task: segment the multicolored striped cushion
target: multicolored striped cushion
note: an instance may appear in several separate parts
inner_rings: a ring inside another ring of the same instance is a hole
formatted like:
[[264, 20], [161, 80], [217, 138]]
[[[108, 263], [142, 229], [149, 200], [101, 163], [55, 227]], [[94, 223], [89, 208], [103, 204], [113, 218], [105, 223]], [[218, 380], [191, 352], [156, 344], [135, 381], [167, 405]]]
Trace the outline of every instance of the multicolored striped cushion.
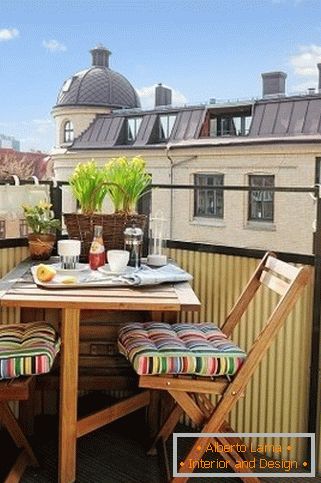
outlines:
[[53, 327], [47, 323], [43, 322], [32, 322], [34, 323], [21, 324], [0, 325], [0, 379], [7, 379], [22, 376], [40, 374], [49, 372], [60, 347], [60, 341]]
[[246, 357], [246, 353], [227, 338], [218, 327], [211, 323], [193, 324], [170, 324], [150, 322], [151, 323], [132, 323], [120, 328], [118, 343], [119, 350], [131, 363], [138, 375], [159, 374], [192, 374], [204, 376], [211, 376], [232, 375], [236, 373]]

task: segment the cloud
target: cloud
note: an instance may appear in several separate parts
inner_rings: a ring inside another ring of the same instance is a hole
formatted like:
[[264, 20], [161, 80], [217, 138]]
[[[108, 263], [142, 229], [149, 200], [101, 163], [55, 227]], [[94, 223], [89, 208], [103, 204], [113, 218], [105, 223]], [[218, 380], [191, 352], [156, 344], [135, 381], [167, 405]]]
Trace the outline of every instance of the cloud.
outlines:
[[0, 132], [1, 132], [7, 135], [12, 135], [21, 142], [21, 151], [28, 151], [33, 150], [37, 151], [40, 150], [44, 152], [49, 152], [52, 148], [54, 144], [55, 134], [55, 126], [53, 121], [47, 118], [39, 119], [0, 122]]
[[8, 29], [4, 28], [6, 29], [0, 29], [0, 42], [12, 40], [15, 38], [17, 38], [19, 36], [19, 32], [16, 28]]
[[306, 77], [316, 78], [318, 73], [317, 68], [317, 63], [321, 62], [321, 45], [310, 44], [312, 45], [300, 46], [298, 52], [290, 57], [290, 63], [294, 70], [295, 74]]
[[32, 121], [35, 126], [36, 133], [38, 134], [42, 134], [46, 133], [51, 132], [54, 127], [54, 122], [50, 119], [35, 119]]
[[67, 50], [66, 46], [62, 43], [54, 39], [52, 39], [47, 41], [45, 40], [44, 39], [42, 43], [43, 47], [44, 47], [51, 52], [60, 52], [65, 51]]
[[[142, 106], [144, 109], [154, 108], [155, 102], [155, 89], [158, 84], [154, 84], [154, 85], [142, 87], [141, 89], [137, 89], [137, 92], [140, 98]], [[172, 91], [172, 104], [176, 106], [183, 105], [187, 103], [187, 98], [179, 91], [173, 88], [164, 85], [164, 87], [169, 87]]]

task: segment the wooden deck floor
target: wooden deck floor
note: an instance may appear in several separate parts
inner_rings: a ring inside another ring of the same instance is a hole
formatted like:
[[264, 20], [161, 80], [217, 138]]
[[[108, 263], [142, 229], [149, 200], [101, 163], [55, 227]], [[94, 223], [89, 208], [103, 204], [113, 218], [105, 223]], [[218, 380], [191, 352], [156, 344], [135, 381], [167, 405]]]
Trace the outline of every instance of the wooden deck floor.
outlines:
[[[147, 457], [145, 451], [146, 429], [143, 422], [143, 414], [137, 413], [79, 439], [77, 447], [77, 483], [162, 483], [162, 479], [158, 464], [158, 457]], [[56, 483], [57, 479], [57, 419], [54, 417], [36, 418], [36, 436], [31, 441], [42, 466], [38, 469], [28, 469], [22, 479], [22, 483]], [[14, 450], [6, 435], [0, 433], [0, 444], [2, 456], [0, 466], [0, 481], [3, 481], [1, 473], [5, 461], [10, 459]], [[292, 482], [299, 483], [321, 482], [321, 478], [270, 478], [266, 477], [261, 479], [262, 483]], [[222, 473], [222, 478], [190, 478], [190, 482], [213, 483], [237, 483], [242, 481], [237, 478], [224, 478]], [[3, 449], [6, 449], [7, 457], [3, 454]]]

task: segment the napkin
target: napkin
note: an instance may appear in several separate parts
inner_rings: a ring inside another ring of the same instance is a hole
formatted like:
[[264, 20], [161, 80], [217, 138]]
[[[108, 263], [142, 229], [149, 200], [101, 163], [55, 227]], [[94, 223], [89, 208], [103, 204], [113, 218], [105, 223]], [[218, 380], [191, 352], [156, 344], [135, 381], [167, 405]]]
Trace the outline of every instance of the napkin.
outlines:
[[126, 280], [128, 284], [141, 286], [148, 285], [157, 285], [162, 283], [171, 282], [179, 282], [190, 281], [193, 277], [188, 273], [175, 265], [169, 263], [165, 266], [156, 269], [143, 265], [140, 270], [134, 272], [126, 275], [122, 275], [122, 279]]

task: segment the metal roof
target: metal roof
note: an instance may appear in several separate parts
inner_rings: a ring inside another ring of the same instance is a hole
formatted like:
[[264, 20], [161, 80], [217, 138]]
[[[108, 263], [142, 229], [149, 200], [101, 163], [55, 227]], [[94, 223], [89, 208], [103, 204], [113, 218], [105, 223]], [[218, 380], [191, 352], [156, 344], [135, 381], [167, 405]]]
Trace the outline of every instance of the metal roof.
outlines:
[[65, 81], [59, 93], [56, 106], [54, 107], [65, 106], [93, 106], [103, 106], [115, 108], [136, 108], [140, 107], [140, 100], [134, 88], [126, 78], [108, 67], [100, 66], [94, 66], [86, 70], [80, 72]]
[[[76, 139], [70, 149], [109, 149], [119, 146], [123, 148], [144, 148], [168, 145], [177, 147], [196, 146], [219, 146], [244, 145], [261, 143], [300, 142], [321, 142], [321, 94], [265, 99], [253, 103], [252, 120], [249, 135], [245, 136], [208, 137], [199, 139], [201, 131], [207, 112], [217, 111], [219, 115], [230, 115], [233, 111], [230, 106], [215, 108], [215, 106], [199, 106], [175, 108], [169, 106], [148, 111], [144, 111], [137, 109], [117, 111], [107, 115], [101, 115], [97, 117], [83, 134]], [[169, 139], [163, 142], [159, 141], [159, 128], [160, 116], [167, 114], [176, 114], [176, 119]], [[127, 118], [140, 116], [142, 120], [135, 142], [129, 145], [126, 141]], [[240, 105], [234, 108], [237, 113]], [[251, 104], [245, 106], [251, 108]]]
[[249, 137], [283, 137], [303, 135], [313, 135], [321, 133], [321, 95], [314, 95], [312, 96], [283, 98], [260, 101], [255, 104], [253, 114]]
[[133, 117], [142, 117], [142, 121], [135, 142], [129, 146], [138, 147], [160, 144], [158, 137], [158, 130], [159, 116], [166, 114], [176, 114], [176, 119], [170, 137], [168, 141], [178, 141], [191, 138], [195, 139], [199, 137], [200, 130], [202, 126], [206, 110], [204, 106], [196, 109], [170, 110], [164, 113], [164, 111], [134, 112], [136, 113], [127, 112], [114, 114], [102, 115], [98, 116], [91, 124], [84, 133], [77, 138], [70, 149], [95, 149], [110, 148], [116, 146], [126, 146], [126, 119]]

